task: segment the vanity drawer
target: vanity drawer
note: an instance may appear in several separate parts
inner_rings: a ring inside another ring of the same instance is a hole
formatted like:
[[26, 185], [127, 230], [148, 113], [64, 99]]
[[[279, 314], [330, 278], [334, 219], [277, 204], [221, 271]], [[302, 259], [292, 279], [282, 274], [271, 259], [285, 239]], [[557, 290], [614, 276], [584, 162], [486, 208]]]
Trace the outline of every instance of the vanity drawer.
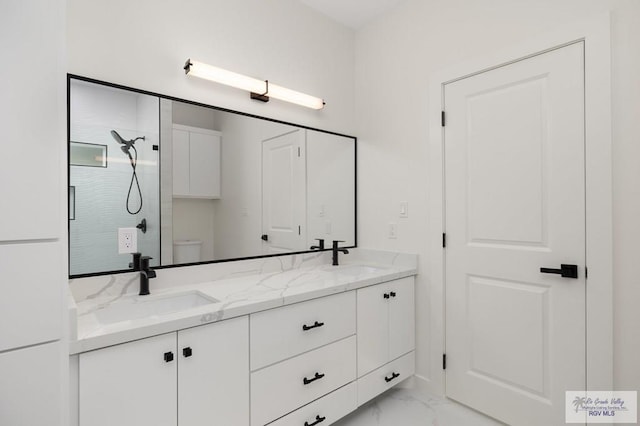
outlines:
[[354, 291], [320, 298], [250, 315], [251, 356], [251, 370], [256, 370], [302, 353], [355, 334], [356, 326], [356, 315], [355, 311], [356, 301]]
[[413, 375], [415, 371], [415, 352], [413, 351], [395, 360], [390, 362], [357, 380], [358, 388], [358, 406], [362, 405], [373, 398]]
[[331, 424], [353, 411], [357, 408], [357, 386], [355, 381], [317, 400], [268, 425], [271, 426], [302, 426], [315, 424], [321, 426], [326, 426]]
[[255, 372], [251, 373], [251, 422], [252, 426], [264, 425], [356, 379], [356, 338], [353, 336]]

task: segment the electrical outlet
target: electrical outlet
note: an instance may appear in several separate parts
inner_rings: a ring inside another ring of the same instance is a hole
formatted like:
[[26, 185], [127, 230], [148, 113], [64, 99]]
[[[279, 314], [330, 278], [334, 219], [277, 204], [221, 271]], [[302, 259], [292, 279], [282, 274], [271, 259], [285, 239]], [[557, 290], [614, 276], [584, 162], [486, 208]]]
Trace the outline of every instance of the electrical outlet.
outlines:
[[399, 217], [402, 218], [408, 218], [408, 202], [404, 201], [406, 202], [401, 202], [400, 205]]
[[391, 239], [396, 239], [397, 237], [397, 224], [395, 223], [389, 223], [388, 232], [388, 238]]
[[137, 228], [118, 228], [118, 254], [124, 254], [137, 252]]

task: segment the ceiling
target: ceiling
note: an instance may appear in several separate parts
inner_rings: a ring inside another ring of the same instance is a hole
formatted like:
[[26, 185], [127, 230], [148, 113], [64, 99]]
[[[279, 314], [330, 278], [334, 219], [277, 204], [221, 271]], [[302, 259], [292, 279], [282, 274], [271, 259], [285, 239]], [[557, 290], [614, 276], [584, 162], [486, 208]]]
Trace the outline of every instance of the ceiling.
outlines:
[[358, 29], [379, 15], [389, 10], [403, 0], [299, 0], [304, 4], [328, 16], [334, 20], [354, 29]]

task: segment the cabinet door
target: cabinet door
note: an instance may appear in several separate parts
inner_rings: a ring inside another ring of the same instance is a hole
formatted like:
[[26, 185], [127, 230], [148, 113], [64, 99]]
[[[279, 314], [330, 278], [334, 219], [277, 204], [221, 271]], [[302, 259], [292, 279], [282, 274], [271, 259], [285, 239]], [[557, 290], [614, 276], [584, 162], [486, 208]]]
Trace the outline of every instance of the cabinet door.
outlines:
[[143, 425], [164, 426], [176, 426], [177, 414], [176, 390], [177, 372], [177, 359], [171, 360], [164, 353], [170, 353], [176, 358], [176, 333], [171, 333], [81, 354], [79, 358], [79, 416], [80, 426], [139, 426]]
[[389, 307], [389, 360], [393, 360], [415, 349], [415, 314], [414, 281], [414, 277], [408, 277], [388, 283], [389, 285], [390, 300]]
[[179, 369], [178, 386], [179, 426], [199, 426], [224, 425], [249, 426], [249, 348], [248, 317], [245, 316], [205, 326], [184, 330], [178, 332]]
[[189, 195], [189, 181], [190, 167], [189, 163], [190, 159], [189, 150], [189, 132], [183, 130], [173, 129], [172, 148], [173, 162], [173, 168], [172, 173], [173, 179], [173, 195]]
[[220, 198], [220, 137], [215, 135], [196, 133], [198, 132], [189, 132], [190, 150], [190, 195], [195, 197], [216, 198]]
[[390, 298], [385, 298], [384, 295], [389, 293], [388, 284], [381, 284], [357, 290], [357, 331], [358, 353], [358, 378], [388, 362], [389, 356], [388, 309], [389, 309]]
[[63, 425], [60, 421], [63, 401], [67, 400], [61, 396], [61, 362], [67, 348], [63, 348], [60, 341], [6, 352], [0, 354], [0, 425], [7, 426], [30, 426], [45, 425], [50, 426]]

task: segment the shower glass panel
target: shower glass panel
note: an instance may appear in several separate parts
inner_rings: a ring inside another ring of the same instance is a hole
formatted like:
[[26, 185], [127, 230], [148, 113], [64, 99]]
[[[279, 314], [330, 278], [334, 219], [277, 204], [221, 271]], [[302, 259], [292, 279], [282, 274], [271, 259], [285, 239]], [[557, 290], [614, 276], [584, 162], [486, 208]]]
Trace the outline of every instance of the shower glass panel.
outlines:
[[[75, 186], [75, 220], [69, 222], [70, 254], [70, 275], [94, 273], [100, 271], [128, 269], [131, 256], [127, 254], [118, 254], [118, 228], [135, 227], [146, 219], [146, 232], [138, 231], [138, 251], [153, 258], [150, 265], [159, 266], [160, 252], [159, 172], [159, 101], [158, 97], [72, 80], [70, 86], [70, 140], [105, 146], [104, 167], [83, 167], [70, 164], [69, 185]], [[112, 131], [116, 132], [121, 138], [113, 138]], [[133, 175], [134, 164], [137, 180]]]

